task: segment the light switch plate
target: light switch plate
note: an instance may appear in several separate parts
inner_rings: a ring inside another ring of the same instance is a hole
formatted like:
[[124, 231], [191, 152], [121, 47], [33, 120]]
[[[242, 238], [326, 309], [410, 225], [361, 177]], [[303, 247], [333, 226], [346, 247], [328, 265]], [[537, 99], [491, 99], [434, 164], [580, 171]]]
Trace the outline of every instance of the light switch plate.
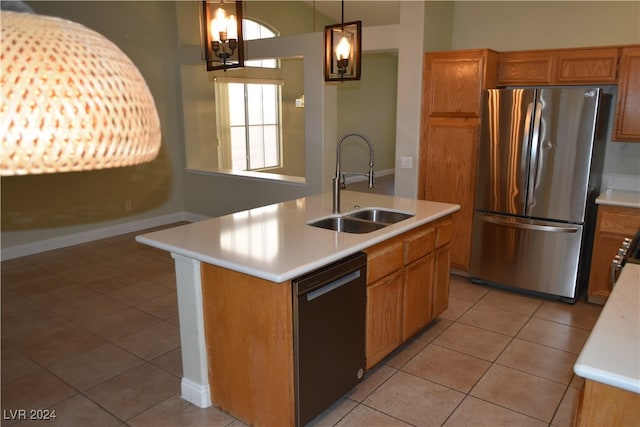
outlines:
[[413, 158], [409, 156], [402, 156], [401, 159], [401, 168], [406, 169], [410, 169], [414, 166], [412, 166], [412, 162]]

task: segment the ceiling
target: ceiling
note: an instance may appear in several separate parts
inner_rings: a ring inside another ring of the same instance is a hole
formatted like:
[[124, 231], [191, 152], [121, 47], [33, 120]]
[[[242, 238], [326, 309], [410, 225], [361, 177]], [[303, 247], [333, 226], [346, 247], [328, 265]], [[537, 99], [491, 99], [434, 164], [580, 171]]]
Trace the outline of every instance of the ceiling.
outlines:
[[[344, 16], [345, 22], [360, 20], [363, 26], [372, 26], [394, 24], [399, 23], [399, 17], [400, 3], [396, 0], [350, 0], [344, 2]], [[331, 18], [338, 24], [341, 20], [341, 2], [333, 0], [302, 0], [306, 3], [310, 4], [316, 11], [325, 15]]]

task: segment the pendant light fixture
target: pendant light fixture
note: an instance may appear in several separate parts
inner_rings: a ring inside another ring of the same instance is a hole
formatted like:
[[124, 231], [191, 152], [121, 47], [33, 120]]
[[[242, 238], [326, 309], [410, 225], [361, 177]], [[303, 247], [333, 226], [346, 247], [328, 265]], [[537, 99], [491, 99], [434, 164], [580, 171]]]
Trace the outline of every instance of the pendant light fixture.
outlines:
[[325, 56], [324, 65], [324, 73], [325, 81], [333, 81], [360, 80], [361, 70], [361, 21], [344, 22], [344, 0], [341, 0], [341, 23], [325, 27], [324, 34], [325, 43], [324, 52]]
[[244, 67], [244, 47], [242, 26], [243, 12], [243, 6], [242, 1], [211, 1], [203, 0], [201, 14], [202, 37], [204, 41], [204, 58], [206, 62], [207, 71], [222, 70]]
[[161, 141], [160, 123], [153, 97], [142, 75], [130, 59], [114, 44], [98, 33], [82, 25], [63, 19], [31, 13], [2, 10], [0, 17], [1, 21], [0, 126], [0, 175], [4, 176], [90, 170], [133, 165], [153, 160], [159, 152]]

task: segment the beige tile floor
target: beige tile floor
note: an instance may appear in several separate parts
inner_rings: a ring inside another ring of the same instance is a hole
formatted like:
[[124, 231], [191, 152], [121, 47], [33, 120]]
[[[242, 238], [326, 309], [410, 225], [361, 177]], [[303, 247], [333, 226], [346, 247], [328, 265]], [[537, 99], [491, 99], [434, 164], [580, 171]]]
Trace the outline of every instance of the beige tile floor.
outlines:
[[[169, 254], [135, 243], [134, 233], [3, 262], [1, 266], [1, 380], [2, 426], [210, 426], [243, 425], [236, 419], [214, 408], [200, 409], [180, 399], [181, 359], [173, 264]], [[434, 323], [367, 374], [364, 381], [316, 419], [313, 425], [364, 426], [499, 426], [568, 426], [583, 382], [571, 372], [575, 360], [599, 314], [601, 308], [581, 301], [572, 306], [475, 285], [452, 275], [449, 309]], [[16, 410], [54, 409], [57, 417], [52, 421], [18, 420]]]

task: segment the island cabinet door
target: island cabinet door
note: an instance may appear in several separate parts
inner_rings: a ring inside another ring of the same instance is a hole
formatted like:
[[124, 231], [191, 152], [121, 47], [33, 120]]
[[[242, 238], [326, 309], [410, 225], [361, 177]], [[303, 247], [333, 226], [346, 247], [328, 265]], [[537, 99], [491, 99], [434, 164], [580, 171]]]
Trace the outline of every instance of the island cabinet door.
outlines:
[[436, 318], [448, 308], [450, 279], [451, 249], [451, 242], [454, 231], [454, 225], [452, 220], [448, 218], [443, 218], [436, 225], [436, 246], [434, 266], [434, 277], [432, 301], [432, 319]]
[[366, 369], [371, 368], [401, 344], [402, 340], [401, 332], [402, 328], [402, 305], [403, 283], [402, 270], [396, 272], [372, 284], [367, 287], [367, 310], [366, 333]]
[[404, 307], [403, 330], [403, 341], [409, 338], [427, 324], [432, 318], [432, 300], [434, 257], [433, 252], [428, 255], [411, 264], [406, 266], [404, 272]]
[[434, 270], [435, 268], [434, 275], [433, 292], [431, 320], [443, 313], [448, 307], [450, 278], [450, 264], [451, 244], [446, 245], [437, 249], [435, 253]]

